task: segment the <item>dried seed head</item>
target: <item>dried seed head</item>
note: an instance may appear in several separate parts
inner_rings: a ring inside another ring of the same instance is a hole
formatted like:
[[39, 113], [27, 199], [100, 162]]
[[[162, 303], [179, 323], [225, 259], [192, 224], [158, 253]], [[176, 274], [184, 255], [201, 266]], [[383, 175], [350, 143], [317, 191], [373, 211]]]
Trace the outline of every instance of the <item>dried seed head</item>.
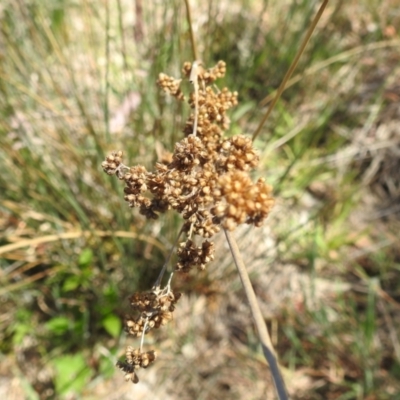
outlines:
[[129, 169], [129, 168], [122, 164], [122, 151], [118, 150], [120, 151], [115, 151], [106, 157], [106, 160], [101, 164], [104, 171], [105, 172], [109, 175], [117, 175], [118, 179], [123, 179], [125, 174], [125, 170]]
[[180, 243], [177, 253], [178, 257], [178, 262], [176, 266], [176, 270], [180, 272], [188, 272], [195, 267], [200, 270], [204, 270], [207, 264], [214, 259], [214, 243], [206, 240], [203, 242], [201, 246], [196, 246], [192, 240], [189, 239], [185, 242]]
[[[231, 124], [227, 112], [238, 103], [238, 94], [226, 88], [220, 90], [215, 86], [215, 81], [226, 74], [226, 63], [220, 60], [214, 67], [207, 69], [197, 60], [194, 64], [188, 62], [183, 65], [183, 77], [190, 80], [192, 91], [186, 98], [191, 111], [183, 127], [184, 138], [175, 144], [174, 152], [165, 157], [158, 151], [159, 161], [152, 172], [140, 165], [129, 168], [122, 164], [122, 151], [112, 152], [101, 165], [107, 174], [115, 175], [125, 183], [124, 198], [131, 207], [137, 207], [141, 215], [149, 219], [156, 219], [160, 213], [173, 209], [184, 217], [184, 230], [190, 238], [178, 245], [176, 271], [188, 272], [194, 268], [204, 270], [214, 257], [214, 245], [212, 241], [205, 240], [215, 235], [222, 227], [231, 230], [244, 223], [260, 226], [269, 214], [273, 206], [272, 188], [261, 179], [254, 183], [248, 173], [257, 166], [259, 159], [250, 139], [240, 134], [224, 139], [224, 134]], [[173, 313], [180, 294], [168, 288], [153, 287], [150, 291], [133, 294], [130, 299], [133, 314], [125, 317], [124, 328], [130, 335], [141, 336], [168, 323], [173, 317]], [[155, 352], [144, 353], [129, 347], [126, 352], [126, 360], [117, 364], [125, 372], [127, 381], [138, 382], [136, 370], [150, 365], [155, 359]], [[185, 100], [181, 87], [181, 81], [162, 73], [158, 77], [157, 83], [162, 90], [180, 100]]]
[[153, 287], [151, 291], [134, 293], [129, 299], [134, 315], [129, 315], [125, 317], [124, 324], [124, 328], [127, 333], [135, 337], [140, 336], [143, 332], [148, 333], [151, 329], [160, 327], [172, 319], [172, 313], [175, 309], [175, 305], [180, 298], [181, 294], [168, 288], [161, 289], [158, 287]]
[[157, 83], [164, 91], [175, 97], [179, 100], [184, 100], [184, 96], [180, 88], [181, 79], [176, 79], [167, 75], [163, 73], [160, 73], [158, 78]]
[[139, 349], [134, 349], [129, 345], [126, 350], [125, 361], [118, 361], [116, 365], [125, 373], [125, 381], [131, 381], [134, 383], [138, 383], [139, 379], [135, 371], [141, 368], [146, 368], [154, 362], [156, 358], [156, 352], [154, 351], [143, 352]]
[[183, 66], [182, 72], [188, 79], [191, 76], [193, 67], [194, 66], [198, 68], [197, 74], [197, 78], [199, 82], [203, 82], [207, 85], [214, 83], [218, 79], [224, 77], [226, 72], [226, 63], [223, 61], [219, 61], [215, 67], [205, 70], [201, 63], [202, 62], [189, 63], [191, 62], [185, 62]]
[[[122, 152], [113, 152], [102, 164], [104, 170], [109, 174], [116, 174], [125, 181], [124, 198], [131, 207], [138, 207], [142, 215], [149, 219], [156, 219], [159, 213], [163, 213], [172, 208], [182, 214], [186, 221], [185, 229], [205, 238], [212, 237], [220, 228], [221, 222], [225, 228], [233, 229], [239, 224], [247, 222], [259, 226], [268, 215], [273, 203], [270, 187], [261, 183], [253, 184], [248, 176], [235, 173], [249, 171], [257, 166], [258, 157], [249, 138], [239, 135], [224, 140], [223, 134], [230, 124], [226, 112], [237, 104], [237, 93], [224, 88], [220, 91], [212, 84], [226, 73], [226, 64], [221, 60], [217, 65], [209, 69], [204, 68], [201, 62], [185, 63], [183, 67], [183, 74], [186, 78], [197, 79], [197, 89], [189, 97], [189, 105], [193, 110], [184, 127], [185, 138], [177, 143], [168, 163], [157, 163], [154, 172], [149, 172], [142, 166], [127, 168], [121, 162]], [[159, 74], [158, 85], [172, 95], [181, 98], [180, 86], [181, 80], [173, 78], [165, 74]], [[196, 136], [192, 135], [196, 118], [197, 122]], [[177, 267], [187, 269], [186, 265]]]
[[220, 189], [220, 200], [211, 210], [212, 214], [219, 218], [226, 229], [231, 230], [235, 229], [237, 225], [244, 223], [253, 224], [257, 226], [261, 226], [262, 222], [267, 218], [274, 204], [274, 200], [271, 195], [272, 187], [266, 184], [263, 179], [259, 179], [254, 185], [247, 173], [240, 171], [233, 171], [233, 172], [225, 174], [219, 179]]

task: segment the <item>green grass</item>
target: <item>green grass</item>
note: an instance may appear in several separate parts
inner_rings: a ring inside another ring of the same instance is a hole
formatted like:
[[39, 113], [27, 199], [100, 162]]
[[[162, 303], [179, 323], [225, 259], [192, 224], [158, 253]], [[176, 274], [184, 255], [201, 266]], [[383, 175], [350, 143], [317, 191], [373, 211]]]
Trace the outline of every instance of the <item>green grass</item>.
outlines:
[[[146, 289], [153, 283], [180, 225], [176, 216], [169, 215], [154, 224], [147, 223], [122, 200], [122, 186], [101, 172], [101, 162], [111, 150], [122, 149], [129, 164], [141, 163], [150, 168], [157, 156], [156, 145], [170, 150], [181, 135], [181, 127], [188, 112], [158, 91], [154, 82], [161, 71], [178, 77], [183, 62], [192, 58], [184, 2], [171, 1], [148, 5], [135, 17], [134, 3], [120, 0], [102, 4], [88, 0], [79, 4], [68, 0], [54, 2], [24, 1], [4, 3], [0, 12], [0, 287], [1, 305], [0, 351], [4, 360], [12, 358], [13, 368], [6, 374], [18, 377], [26, 388], [25, 398], [62, 398], [73, 392], [86, 399], [95, 392], [96, 382], [116, 379], [114, 385], [124, 385], [122, 376], [113, 377], [113, 363], [124, 349], [120, 318], [126, 310], [126, 298], [132, 291]], [[396, 204], [392, 188], [383, 185], [379, 193], [373, 184], [386, 176], [384, 167], [367, 180], [378, 153], [362, 151], [374, 142], [373, 130], [394, 120], [384, 114], [399, 98], [393, 95], [398, 75], [398, 33], [389, 33], [400, 21], [390, 1], [363, 1], [359, 4], [331, 3], [321, 20], [286, 91], [256, 141], [262, 162], [258, 174], [274, 185], [278, 209], [269, 222], [275, 251], [261, 256], [279, 272], [290, 265], [310, 278], [315, 290], [279, 303], [267, 322], [276, 327], [276, 344], [282, 364], [287, 368], [289, 389], [300, 375], [307, 378], [292, 398], [307, 399], [391, 399], [400, 397], [399, 306], [400, 256], [396, 240], [399, 224], [395, 213], [379, 217], [379, 203]], [[241, 398], [252, 389], [254, 398], [265, 397], [266, 388], [256, 389], [263, 365], [258, 356], [250, 319], [231, 319], [230, 293], [240, 297], [241, 289], [224, 248], [220, 247], [221, 258], [206, 274], [179, 279], [177, 285], [189, 296], [182, 313], [201, 303], [191, 328], [177, 318], [174, 325], [150, 340], [164, 355], [155, 370], [172, 396], [214, 398], [224, 389], [228, 398]], [[317, 1], [192, 3], [198, 49], [206, 66], [223, 58], [229, 71], [221, 84], [239, 92], [240, 105], [232, 112], [231, 133], [253, 133], [266, 108], [259, 103], [278, 88], [319, 5]], [[190, 362], [190, 348], [202, 345], [215, 349], [215, 367], [208, 366], [207, 356]], [[348, 286], [327, 298], [317, 293], [321, 280]], [[220, 352], [214, 329], [220, 323], [230, 351]], [[262, 241], [265, 230], [245, 231], [254, 237], [253, 246]], [[394, 147], [399, 143], [398, 134], [387, 138]], [[231, 381], [236, 371], [242, 371], [245, 378]], [[242, 249], [249, 260], [256, 249]], [[125, 109], [123, 105], [128, 97], [136, 100]], [[201, 392], [199, 382], [212, 382]], [[266, 268], [255, 275], [268, 277]], [[260, 293], [270, 290], [260, 285]], [[174, 377], [174, 388], [167, 383]]]

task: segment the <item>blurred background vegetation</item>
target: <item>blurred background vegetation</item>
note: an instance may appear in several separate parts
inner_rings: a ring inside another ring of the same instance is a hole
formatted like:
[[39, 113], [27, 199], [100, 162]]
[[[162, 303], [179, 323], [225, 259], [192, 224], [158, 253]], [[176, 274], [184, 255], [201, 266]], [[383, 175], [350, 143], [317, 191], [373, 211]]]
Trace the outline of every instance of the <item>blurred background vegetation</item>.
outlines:
[[[147, 339], [147, 346], [160, 350], [160, 358], [151, 369], [141, 372], [139, 385], [126, 384], [114, 365], [129, 340], [121, 330], [121, 318], [127, 310], [127, 296], [137, 290], [147, 290], [152, 284], [181, 225], [177, 216], [169, 215], [149, 224], [123, 201], [121, 184], [102, 173], [101, 162], [111, 150], [123, 149], [128, 165], [140, 163], [150, 168], [163, 149], [171, 150], [182, 135], [181, 128], [189, 111], [158, 92], [155, 82], [160, 71], [178, 77], [183, 62], [192, 59], [184, 1], [95, 0], [2, 0], [0, 10], [0, 395], [7, 399], [103, 399], [146, 398], [160, 399], [271, 398], [273, 392], [236, 273], [222, 237], [218, 242], [218, 258], [208, 271], [175, 279], [175, 284], [185, 295], [170, 326]], [[400, 218], [400, 2], [396, 0], [338, 1], [329, 4], [288, 87], [255, 143], [262, 161], [257, 174], [275, 186], [277, 205], [265, 229], [239, 229], [238, 237], [284, 369], [286, 381], [293, 399], [400, 399]], [[212, 66], [220, 59], [227, 61], [228, 74], [218, 85], [239, 91], [240, 105], [231, 113], [231, 132], [252, 134], [295, 55], [304, 34], [321, 2], [311, 0], [219, 1], [191, 1], [197, 46], [205, 65]]]

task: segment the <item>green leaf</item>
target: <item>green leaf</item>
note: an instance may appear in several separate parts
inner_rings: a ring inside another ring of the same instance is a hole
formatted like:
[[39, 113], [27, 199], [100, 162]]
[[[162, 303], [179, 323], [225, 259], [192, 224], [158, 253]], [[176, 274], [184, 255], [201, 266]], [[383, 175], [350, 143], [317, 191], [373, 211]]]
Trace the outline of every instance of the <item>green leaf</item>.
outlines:
[[21, 344], [26, 335], [32, 331], [32, 327], [29, 325], [22, 323], [17, 323], [15, 326], [14, 330], [14, 334], [12, 340], [14, 345], [18, 345]]
[[46, 321], [45, 327], [53, 333], [59, 335], [64, 333], [69, 330], [70, 326], [70, 320], [64, 317], [57, 317], [53, 318], [47, 322]]
[[76, 289], [80, 284], [80, 277], [76, 276], [70, 276], [64, 281], [63, 286], [63, 291], [66, 292], [72, 291]]
[[109, 315], [103, 319], [102, 324], [104, 328], [111, 336], [115, 338], [118, 337], [121, 331], [122, 326], [121, 325], [121, 320], [116, 316], [112, 314]]
[[87, 266], [91, 264], [93, 259], [93, 253], [91, 249], [87, 248], [82, 251], [79, 257], [79, 258], [78, 262], [81, 267], [83, 267]]
[[67, 355], [56, 358], [52, 362], [56, 370], [55, 381], [56, 390], [59, 395], [62, 395], [71, 392], [80, 393], [87, 383], [92, 374], [91, 370], [86, 364], [84, 356], [81, 354], [76, 354], [74, 355]]

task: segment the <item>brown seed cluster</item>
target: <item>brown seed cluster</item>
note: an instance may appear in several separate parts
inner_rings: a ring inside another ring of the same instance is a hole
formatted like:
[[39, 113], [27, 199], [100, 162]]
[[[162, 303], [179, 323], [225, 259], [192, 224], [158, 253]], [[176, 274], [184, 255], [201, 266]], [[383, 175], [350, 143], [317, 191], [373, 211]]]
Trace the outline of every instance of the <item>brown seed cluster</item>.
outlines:
[[139, 379], [136, 372], [139, 368], [146, 368], [150, 365], [155, 361], [157, 355], [155, 351], [142, 352], [140, 349], [134, 349], [130, 345], [126, 349], [125, 357], [125, 361], [118, 361], [117, 365], [121, 370], [125, 372], [125, 380], [128, 381], [130, 380], [134, 383], [138, 383]]
[[[223, 61], [219, 61], [216, 66], [206, 70], [203, 66], [201, 62], [197, 64], [199, 64], [197, 74], [198, 80], [206, 85], [209, 85], [213, 83], [218, 79], [224, 77], [226, 72], [226, 63]], [[193, 64], [189, 62], [185, 62], [183, 66], [182, 72], [186, 78], [190, 78], [192, 71]]]
[[[238, 104], [237, 96], [238, 96], [237, 92], [230, 92], [226, 87], [222, 91], [216, 92], [214, 88], [208, 85], [203, 91], [200, 85], [200, 89], [198, 93], [198, 105], [199, 109], [198, 116], [197, 136], [201, 137], [203, 142], [214, 145], [211, 149], [216, 150], [215, 146], [219, 141], [225, 130], [229, 129], [230, 120], [226, 114], [229, 109]], [[193, 132], [193, 126], [195, 118], [194, 112], [189, 118], [184, 128], [184, 133], [188, 135]], [[189, 104], [194, 110], [196, 102], [195, 93], [192, 93], [189, 100]]]
[[180, 272], [189, 272], [192, 268], [196, 267], [200, 270], [204, 270], [207, 264], [214, 259], [214, 243], [205, 240], [201, 246], [196, 246], [193, 241], [189, 239], [186, 242], [182, 242], [179, 246], [177, 251], [178, 261], [176, 266], [176, 270]]
[[104, 171], [105, 172], [109, 175], [116, 175], [120, 178], [124, 177], [124, 173], [120, 170], [123, 170], [123, 168], [127, 168], [121, 163], [122, 159], [122, 151], [116, 151], [107, 156], [105, 161], [102, 163], [102, 167]]
[[255, 185], [253, 183], [250, 178], [245, 172], [236, 170], [221, 176], [219, 181], [220, 187], [219, 196], [221, 200], [217, 202], [216, 206], [212, 208], [212, 212], [218, 217], [223, 218], [225, 228], [232, 231], [238, 224], [249, 223], [260, 226], [269, 213], [274, 204], [273, 198], [271, 197], [272, 187], [266, 184], [263, 179], [259, 179]]
[[[221, 60], [214, 68], [206, 69], [200, 64], [196, 65], [197, 89], [190, 94], [188, 102], [192, 112], [183, 129], [185, 137], [175, 145], [172, 161], [167, 164], [156, 163], [154, 172], [149, 172], [141, 165], [129, 168], [122, 164], [120, 152], [112, 153], [103, 164], [104, 169], [109, 175], [114, 173], [125, 182], [125, 199], [131, 207], [138, 207], [141, 213], [152, 220], [161, 213], [173, 208], [185, 218], [185, 231], [210, 239], [222, 227], [233, 231], [238, 224], [247, 223], [260, 226], [268, 215], [274, 203], [271, 193], [272, 188], [262, 180], [253, 183], [247, 173], [258, 165], [258, 157], [249, 138], [239, 135], [227, 139], [222, 136], [229, 126], [228, 110], [237, 104], [237, 93], [224, 88], [218, 91], [213, 82], [225, 75], [226, 65]], [[160, 74], [158, 82], [159, 86], [175, 97], [181, 98], [180, 80]], [[183, 75], [190, 78], [193, 65], [185, 62], [183, 69]], [[188, 267], [179, 265], [178, 270], [186, 271]]]
[[[172, 318], [172, 314], [175, 309], [175, 305], [181, 296], [181, 294], [171, 289], [169, 284], [162, 289], [158, 286], [153, 287], [150, 291], [134, 293], [129, 299], [133, 315], [125, 316], [124, 327], [126, 332], [134, 337], [143, 336], [149, 332], [152, 328], [158, 328], [167, 324]], [[139, 379], [136, 372], [141, 368], [146, 368], [155, 360], [156, 356], [155, 351], [143, 352], [141, 347], [135, 350], [131, 346], [127, 346], [124, 361], [118, 361], [117, 365], [121, 370], [125, 372], [125, 380], [130, 380], [134, 383], [138, 383]]]
[[163, 73], [160, 73], [158, 78], [157, 83], [165, 92], [175, 97], [179, 100], [184, 100], [184, 95], [180, 87], [181, 79], [178, 80]]
[[179, 293], [167, 288], [161, 289], [158, 287], [153, 287], [151, 291], [134, 293], [129, 299], [133, 315], [125, 316], [124, 326], [127, 333], [136, 337], [147, 333], [154, 328], [158, 328], [167, 324], [172, 318], [172, 314], [175, 308], [175, 305], [181, 296], [181, 293]]
[[[262, 179], [253, 182], [249, 174], [257, 165], [259, 160], [251, 140], [243, 135], [223, 137], [231, 124], [226, 112], [238, 103], [237, 93], [224, 88], [219, 91], [214, 82], [225, 75], [227, 65], [222, 60], [214, 67], [206, 70], [201, 62], [185, 63], [183, 67], [183, 77], [188, 78], [193, 88], [187, 99], [191, 112], [183, 128], [184, 138], [175, 145], [173, 154], [156, 164], [153, 171], [147, 171], [143, 165], [128, 167], [122, 163], [122, 151], [111, 153], [101, 165], [108, 175], [115, 175], [124, 182], [124, 198], [131, 207], [136, 207], [147, 219], [156, 219], [160, 214], [172, 209], [180, 213], [184, 220], [183, 229], [187, 237], [177, 248], [176, 271], [186, 273], [193, 269], [204, 270], [207, 264], [214, 259], [214, 243], [208, 240], [222, 228], [232, 230], [244, 223], [260, 226], [267, 217], [273, 206], [272, 188]], [[171, 290], [169, 284], [164, 289], [156, 286], [147, 292], [133, 294], [130, 298], [132, 314], [125, 318], [125, 329], [130, 335], [142, 337], [153, 328], [159, 328], [169, 322], [181, 294]], [[145, 368], [155, 360], [155, 353], [127, 347], [125, 361], [117, 364], [126, 374], [126, 379], [135, 383], [139, 380], [135, 371], [141, 367]], [[180, 100], [185, 100], [181, 87], [182, 80], [160, 74], [157, 83], [164, 91]]]

